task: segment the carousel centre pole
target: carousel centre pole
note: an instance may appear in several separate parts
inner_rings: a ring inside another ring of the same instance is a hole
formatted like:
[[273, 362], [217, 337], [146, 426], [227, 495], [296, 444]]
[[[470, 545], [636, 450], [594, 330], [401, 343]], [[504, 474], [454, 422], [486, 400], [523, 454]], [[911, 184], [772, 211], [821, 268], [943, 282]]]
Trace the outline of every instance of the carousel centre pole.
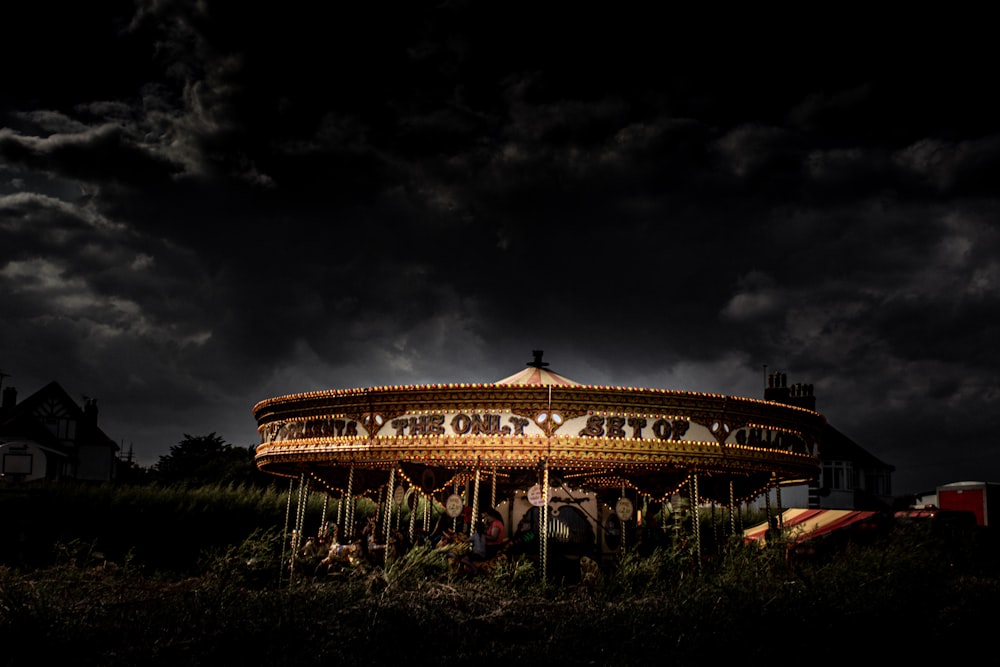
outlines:
[[542, 504], [540, 508], [541, 512], [539, 549], [540, 547], [540, 569], [542, 581], [545, 582], [547, 578], [547, 559], [548, 549], [547, 545], [548, 537], [548, 512], [549, 490], [549, 470], [546, 458], [543, 462], [542, 491]]

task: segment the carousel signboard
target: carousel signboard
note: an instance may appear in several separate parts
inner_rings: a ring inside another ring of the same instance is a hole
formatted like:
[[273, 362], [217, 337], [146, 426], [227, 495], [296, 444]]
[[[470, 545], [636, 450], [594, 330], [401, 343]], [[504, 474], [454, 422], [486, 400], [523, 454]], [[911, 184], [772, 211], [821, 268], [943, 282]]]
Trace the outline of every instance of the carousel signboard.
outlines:
[[[473, 412], [457, 412], [405, 415], [391, 420], [377, 431], [378, 436], [393, 435], [400, 437], [445, 436], [483, 436], [506, 437], [541, 436], [548, 434], [542, 425], [547, 421], [555, 425], [549, 429], [559, 434], [583, 437], [651, 439], [666, 441], [699, 440], [713, 439], [706, 429], [685, 419], [673, 418], [590, 414], [565, 420], [557, 413], [543, 413], [531, 419], [509, 413]], [[312, 419], [270, 423], [264, 430], [261, 437], [264, 442], [316, 437], [349, 438], [366, 438], [374, 435], [359, 421], [338, 417], [324, 417]]]
[[634, 438], [639, 439], [648, 438], [660, 440], [684, 440], [693, 425], [686, 419], [649, 418], [645, 417], [591, 414], [565, 420], [556, 412], [544, 412], [531, 419], [513, 414], [481, 412], [455, 412], [433, 414], [407, 415], [391, 420], [388, 425], [396, 436], [484, 436], [515, 437], [547, 434], [543, 424], [549, 419], [555, 426], [551, 429], [560, 434], [583, 437]]
[[[557, 412], [543, 413], [531, 419], [511, 413], [468, 411], [404, 415], [389, 421], [375, 433], [369, 433], [360, 421], [337, 417], [327, 417], [268, 424], [262, 434], [262, 442], [277, 442], [306, 438], [343, 438], [355, 440], [373, 437], [474, 437], [478, 436], [505, 437], [545, 436], [544, 422], [551, 419], [553, 435], [587, 438], [616, 438], [670, 442], [715, 442], [719, 440], [709, 427], [681, 418], [591, 414], [564, 420]], [[814, 454], [799, 434], [758, 427], [749, 427], [727, 432], [724, 441], [729, 444]]]

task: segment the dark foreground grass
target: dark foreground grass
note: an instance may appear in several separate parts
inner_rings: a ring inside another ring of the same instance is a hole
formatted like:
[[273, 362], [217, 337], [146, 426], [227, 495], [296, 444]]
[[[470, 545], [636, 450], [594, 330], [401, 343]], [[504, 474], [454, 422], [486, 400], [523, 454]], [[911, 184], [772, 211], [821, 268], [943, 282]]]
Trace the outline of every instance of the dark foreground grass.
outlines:
[[238, 547], [205, 556], [200, 575], [173, 579], [152, 577], [127, 562], [113, 567], [75, 555], [44, 570], [0, 569], [0, 645], [5, 666], [71, 662], [75, 665], [266, 665], [302, 667], [333, 664], [366, 665], [548, 664], [552, 665], [877, 664], [888, 660], [925, 662], [940, 651], [969, 656], [991, 648], [1000, 604], [997, 551], [983, 536], [942, 538], [911, 526], [862, 544], [844, 544], [826, 553], [787, 561], [783, 550], [731, 544], [718, 556], [698, 564], [689, 554], [661, 549], [642, 556], [630, 552], [605, 569], [599, 582], [589, 585], [542, 582], [530, 561], [509, 562], [492, 572], [470, 578], [456, 574], [440, 552], [419, 548], [386, 567], [352, 567], [321, 579], [302, 577], [289, 584], [278, 562], [279, 538], [273, 534], [256, 534]]

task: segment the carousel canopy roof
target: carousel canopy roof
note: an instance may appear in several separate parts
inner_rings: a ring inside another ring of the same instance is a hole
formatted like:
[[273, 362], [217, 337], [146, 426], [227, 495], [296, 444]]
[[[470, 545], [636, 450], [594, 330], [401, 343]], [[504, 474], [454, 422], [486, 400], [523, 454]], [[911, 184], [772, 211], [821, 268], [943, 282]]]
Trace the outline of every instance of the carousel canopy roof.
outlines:
[[497, 381], [493, 384], [504, 385], [545, 385], [568, 386], [580, 386], [580, 383], [553, 372], [546, 369], [536, 368], [529, 367], [506, 378]]
[[[801, 542], [823, 536], [832, 532], [872, 518], [878, 513], [871, 511], [865, 511], [822, 509], [790, 508], [784, 511], [781, 516], [781, 524], [788, 532], [787, 538], [797, 542]], [[746, 542], [757, 541], [766, 544], [767, 521], [744, 531], [744, 538]]]
[[579, 382], [574, 381], [545, 368], [549, 363], [541, 361], [542, 351], [534, 351], [534, 360], [528, 363], [526, 368], [512, 375], [497, 381], [493, 384], [504, 385], [534, 385], [575, 386], [581, 386]]
[[825, 417], [801, 407], [734, 396], [668, 390], [582, 385], [547, 369], [541, 351], [534, 351], [534, 360], [521, 372], [493, 383], [390, 386], [310, 392], [277, 397], [259, 402], [253, 409], [261, 439], [254, 458], [260, 470], [286, 477], [308, 473], [327, 487], [357, 494], [381, 487], [398, 471], [429, 495], [445, 490], [477, 471], [488, 471], [506, 492], [529, 488], [537, 482], [540, 465], [575, 487], [615, 491], [633, 487], [654, 498], [668, 497], [696, 473], [699, 497], [729, 502], [758, 495], [769, 484], [816, 478], [819, 473], [818, 449]]

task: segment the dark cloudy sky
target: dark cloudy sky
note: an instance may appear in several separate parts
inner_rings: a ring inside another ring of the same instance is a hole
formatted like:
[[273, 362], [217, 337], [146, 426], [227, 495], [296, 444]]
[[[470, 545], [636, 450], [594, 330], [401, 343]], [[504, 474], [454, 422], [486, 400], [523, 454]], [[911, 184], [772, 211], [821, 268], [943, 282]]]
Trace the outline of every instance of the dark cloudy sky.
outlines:
[[895, 468], [894, 489], [903, 494], [958, 480], [1000, 481], [1000, 104], [995, 99], [997, 52], [987, 16], [899, 15], [882, 20], [840, 5], [810, 5], [809, 13], [740, 15], [651, 12], [652, 5], [449, 2], [322, 4], [152, 1], [93, 3], [40, 1], [5, 9], [0, 82], [0, 366], [22, 398], [55, 379], [73, 395], [97, 397], [102, 428], [149, 466], [185, 435], [216, 433], [236, 446], [256, 443], [252, 405], [270, 396], [317, 389], [432, 382], [489, 382], [519, 371], [539, 348], [553, 369], [583, 383], [667, 388], [763, 397], [764, 367], [815, 387], [818, 409], [839, 429]]

